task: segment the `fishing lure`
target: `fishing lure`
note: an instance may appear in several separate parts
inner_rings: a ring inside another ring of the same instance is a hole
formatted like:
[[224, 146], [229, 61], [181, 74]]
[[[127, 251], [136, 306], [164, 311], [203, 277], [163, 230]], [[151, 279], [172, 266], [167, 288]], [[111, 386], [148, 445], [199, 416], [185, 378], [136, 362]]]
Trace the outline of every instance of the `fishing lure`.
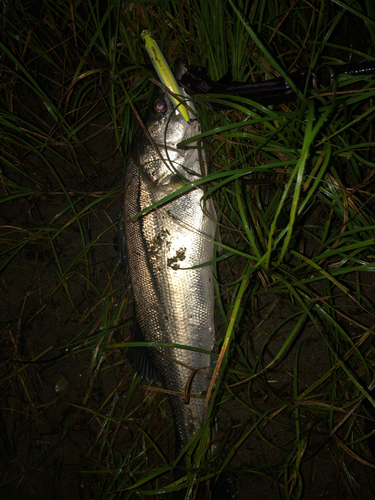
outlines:
[[[169, 90], [175, 94], [180, 95], [181, 92], [176, 80], [165, 58], [158, 45], [147, 30], [143, 30], [141, 36], [145, 42], [145, 46], [154, 67], [161, 81]], [[189, 118], [187, 110], [184, 105], [172, 96], [170, 97], [177, 109], [186, 121], [189, 122]]]

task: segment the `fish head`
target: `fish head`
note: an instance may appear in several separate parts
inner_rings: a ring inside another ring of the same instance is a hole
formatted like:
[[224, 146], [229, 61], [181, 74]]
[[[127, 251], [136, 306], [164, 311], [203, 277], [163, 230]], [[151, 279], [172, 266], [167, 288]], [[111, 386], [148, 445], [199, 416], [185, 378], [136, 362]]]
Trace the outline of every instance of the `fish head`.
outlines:
[[[152, 141], [144, 135], [143, 146], [138, 148], [136, 154], [137, 164], [140, 165], [144, 180], [155, 187], [162, 187], [176, 189], [186, 181], [196, 180], [201, 174], [196, 143], [189, 143], [189, 149], [182, 149], [177, 147], [179, 143], [200, 133], [200, 126], [192, 113], [188, 112], [190, 120], [187, 122], [172, 101], [168, 92], [158, 87], [153, 94], [144, 122]], [[193, 104], [189, 101], [189, 107], [193, 109]], [[183, 90], [182, 97], [186, 97]]]
[[168, 93], [162, 89], [158, 88], [153, 94], [150, 104], [145, 124], [151, 137], [156, 144], [175, 148], [178, 143], [190, 136], [190, 124], [186, 121], [173, 103]]

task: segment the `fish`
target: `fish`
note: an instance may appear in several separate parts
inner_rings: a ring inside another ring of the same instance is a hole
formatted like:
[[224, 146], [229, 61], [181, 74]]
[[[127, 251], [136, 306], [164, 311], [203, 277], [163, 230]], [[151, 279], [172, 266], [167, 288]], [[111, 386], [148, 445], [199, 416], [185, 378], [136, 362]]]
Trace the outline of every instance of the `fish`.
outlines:
[[[178, 148], [179, 143], [200, 133], [200, 125], [194, 114], [193, 102], [189, 102], [189, 122], [178, 112], [167, 91], [157, 88], [152, 97], [147, 115], [143, 122], [149, 134], [144, 134], [142, 130], [134, 137], [126, 167], [119, 243], [121, 256], [129, 273], [132, 294], [134, 299], [137, 329], [144, 341], [152, 343], [171, 343], [206, 351], [200, 352], [174, 347], [155, 346], [146, 348], [133, 348], [139, 374], [155, 380], [159, 377], [165, 389], [179, 394], [168, 396], [176, 428], [177, 454], [181, 451], [201, 427], [204, 420], [205, 396], [209, 386], [214, 364], [213, 353], [216, 346], [214, 316], [214, 277], [211, 264], [214, 253], [217, 218], [212, 199], [204, 197], [204, 190], [191, 183], [207, 175], [207, 166], [203, 149], [199, 155], [197, 142], [192, 142], [187, 149]], [[147, 209], [168, 195], [172, 195], [169, 201], [153, 209]], [[183, 186], [191, 186], [187, 191], [173, 198], [173, 193]], [[198, 397], [182, 398], [186, 391]], [[186, 98], [185, 90], [181, 90], [181, 95]]]

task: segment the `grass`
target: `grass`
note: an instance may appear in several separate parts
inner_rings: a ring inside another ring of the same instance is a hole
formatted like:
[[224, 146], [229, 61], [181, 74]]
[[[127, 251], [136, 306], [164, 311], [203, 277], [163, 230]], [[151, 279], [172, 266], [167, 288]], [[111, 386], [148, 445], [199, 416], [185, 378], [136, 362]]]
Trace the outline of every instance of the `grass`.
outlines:
[[202, 104], [210, 97], [197, 96], [195, 102], [202, 125], [201, 140], [209, 159], [209, 176], [203, 180], [207, 196], [213, 196], [218, 214], [223, 250], [212, 260], [217, 279], [218, 381], [211, 396], [210, 417], [219, 419], [218, 451], [211, 457], [205, 452], [210, 433], [205, 427], [190, 445], [196, 469], [173, 485], [173, 424], [165, 393], [138, 380], [126, 359], [133, 309], [113, 245], [121, 202], [123, 173], [136, 126], [135, 109], [142, 115], [151, 96], [153, 73], [139, 34], [144, 29], [151, 30], [170, 64], [179, 57], [191, 64], [206, 66], [212, 79], [220, 78], [230, 70], [235, 80], [266, 79], [314, 68], [323, 63], [340, 64], [374, 58], [375, 9], [370, 2], [342, 0], [311, 2], [262, 1], [164, 2], [44, 2], [5, 2], [1, 9], [0, 116], [1, 150], [1, 280], [3, 293], [1, 321], [1, 433], [7, 461], [0, 476], [5, 498], [40, 497], [45, 478], [55, 495], [62, 495], [78, 481], [74, 498], [151, 498], [211, 476], [222, 470], [231, 478], [238, 497], [297, 499], [318, 498], [372, 498], [374, 459], [367, 447], [375, 401], [369, 390], [374, 386], [374, 234], [373, 169], [375, 76], [339, 76], [332, 91], [301, 93], [295, 104], [265, 107], [241, 98], [230, 112], [212, 113]]

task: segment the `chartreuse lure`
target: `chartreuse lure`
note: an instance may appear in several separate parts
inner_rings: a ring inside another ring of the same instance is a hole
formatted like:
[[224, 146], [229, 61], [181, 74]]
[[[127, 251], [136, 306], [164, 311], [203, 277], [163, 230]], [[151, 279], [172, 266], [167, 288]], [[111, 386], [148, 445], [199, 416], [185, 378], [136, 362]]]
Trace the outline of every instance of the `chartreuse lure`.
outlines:
[[[147, 30], [143, 30], [141, 35], [145, 43], [146, 48], [154, 67], [162, 83], [172, 92], [179, 95], [181, 94], [178, 84], [165, 58], [158, 45]], [[170, 97], [180, 113], [187, 122], [189, 122], [189, 118], [187, 110], [181, 103], [171, 96]]]

